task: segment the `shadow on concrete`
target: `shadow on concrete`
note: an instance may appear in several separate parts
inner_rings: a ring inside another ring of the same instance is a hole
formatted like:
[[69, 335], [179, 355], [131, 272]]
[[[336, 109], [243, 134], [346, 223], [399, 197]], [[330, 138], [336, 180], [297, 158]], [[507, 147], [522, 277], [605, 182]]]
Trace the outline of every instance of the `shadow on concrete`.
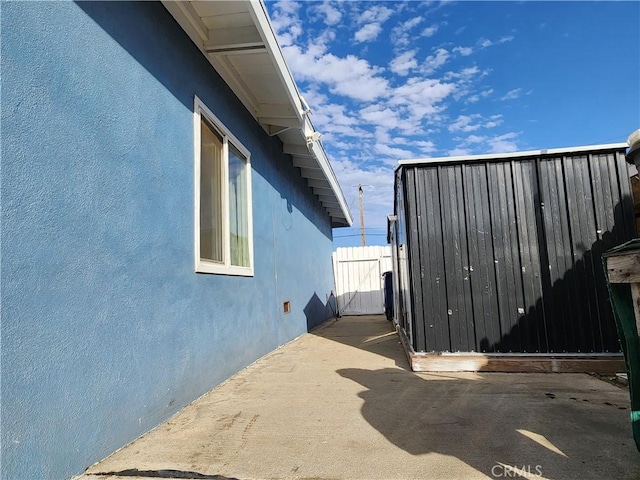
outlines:
[[92, 474], [94, 475], [122, 477], [155, 478], [183, 479], [222, 480], [239, 480], [233, 477], [229, 477], [218, 475], [208, 475], [190, 471], [174, 470], [139, 470], [134, 468], [115, 472], [103, 472]]
[[416, 374], [400, 369], [367, 370], [348, 368], [337, 370], [340, 375], [361, 385], [366, 389], [358, 395], [364, 402], [361, 411], [364, 418], [390, 442], [412, 455], [437, 454], [455, 457], [490, 478], [603, 479], [640, 479], [640, 466], [636, 461], [635, 450], [625, 428], [626, 415], [610, 402], [604, 403], [601, 390], [595, 393], [566, 389], [549, 392], [547, 388], [563, 388], [559, 377], [525, 375], [520, 381], [514, 374], [465, 374], [455, 377], [437, 374]]
[[393, 322], [387, 321], [383, 314], [372, 316], [350, 316], [340, 317], [335, 320], [339, 327], [330, 321], [309, 333], [314, 335], [369, 352], [394, 360], [397, 366], [405, 370], [411, 370]]

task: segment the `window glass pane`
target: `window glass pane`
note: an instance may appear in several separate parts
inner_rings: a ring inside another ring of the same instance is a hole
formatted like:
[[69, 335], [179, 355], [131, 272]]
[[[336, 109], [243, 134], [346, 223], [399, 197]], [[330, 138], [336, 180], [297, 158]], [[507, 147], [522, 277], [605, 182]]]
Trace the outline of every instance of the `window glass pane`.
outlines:
[[222, 263], [224, 259], [223, 254], [222, 178], [222, 137], [206, 122], [201, 119], [201, 168], [200, 191], [200, 258]]
[[235, 148], [229, 143], [229, 160], [228, 164], [229, 172], [229, 183], [230, 245], [231, 265], [250, 267], [249, 250], [248, 224], [247, 177], [247, 162], [245, 157]]

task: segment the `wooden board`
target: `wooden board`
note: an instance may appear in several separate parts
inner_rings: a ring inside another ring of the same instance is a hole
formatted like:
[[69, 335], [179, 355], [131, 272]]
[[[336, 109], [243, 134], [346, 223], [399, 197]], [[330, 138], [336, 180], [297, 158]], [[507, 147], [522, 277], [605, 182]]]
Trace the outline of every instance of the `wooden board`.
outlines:
[[607, 257], [607, 272], [610, 283], [640, 283], [640, 252], [624, 252], [623, 254]]
[[417, 372], [504, 372], [551, 373], [613, 373], [626, 371], [623, 354], [600, 354], [596, 355], [584, 354], [494, 354], [460, 353], [447, 353], [417, 354], [413, 352], [403, 331], [399, 329], [399, 333], [411, 370]]

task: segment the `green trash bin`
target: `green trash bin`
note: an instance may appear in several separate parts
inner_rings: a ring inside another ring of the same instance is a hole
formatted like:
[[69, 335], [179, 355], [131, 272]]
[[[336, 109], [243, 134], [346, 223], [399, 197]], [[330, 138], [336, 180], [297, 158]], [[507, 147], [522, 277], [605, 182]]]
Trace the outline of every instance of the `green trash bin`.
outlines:
[[640, 239], [635, 239], [610, 250], [603, 255], [603, 262], [607, 278], [611, 302], [619, 338], [624, 355], [627, 372], [631, 407], [631, 419], [633, 436], [637, 447], [640, 452], [640, 340], [639, 336], [640, 322]]

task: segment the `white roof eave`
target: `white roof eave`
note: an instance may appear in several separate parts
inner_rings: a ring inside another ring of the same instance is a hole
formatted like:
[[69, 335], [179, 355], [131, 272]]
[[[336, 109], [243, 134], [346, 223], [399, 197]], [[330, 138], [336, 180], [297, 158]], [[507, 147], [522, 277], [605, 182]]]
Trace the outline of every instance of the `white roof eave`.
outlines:
[[[275, 103], [288, 105], [294, 117], [284, 120], [270, 132], [271, 128], [266, 126], [268, 133], [278, 136], [285, 144], [285, 137], [292, 143], [291, 130], [296, 131], [294, 144], [301, 146], [306, 145], [317, 166], [313, 168], [314, 173], [318, 171], [331, 188], [324, 192], [322, 197], [318, 197], [330, 217], [333, 227], [352, 226], [353, 220], [345, 198], [314, 127], [307, 117], [308, 108], [301, 98], [293, 77], [286, 62], [262, 0], [244, 0], [243, 2], [264, 44], [264, 50], [270, 57], [273, 70], [269, 73], [277, 75], [282, 88], [278, 88], [278, 97], [273, 99]], [[208, 29], [193, 6], [198, 1], [180, 2], [162, 0], [163, 4], [209, 61], [231, 87], [254, 117], [262, 124], [255, 100], [256, 96], [242, 79], [242, 74], [237, 73], [238, 77], [233, 78], [233, 73], [226, 69], [219, 56], [214, 59], [205, 50], [205, 45], [208, 41]], [[331, 208], [325, 205], [326, 195], [331, 196]], [[305, 176], [303, 169], [300, 174], [311, 183], [310, 177]]]
[[289, 103], [294, 109], [299, 120], [302, 122], [304, 115], [304, 111], [298, 90], [292, 75], [287, 65], [283, 54], [274, 32], [271, 26], [269, 18], [262, 0], [250, 0], [249, 3], [251, 15], [259, 32], [265, 43], [265, 46], [273, 61], [280, 79], [287, 93]]

